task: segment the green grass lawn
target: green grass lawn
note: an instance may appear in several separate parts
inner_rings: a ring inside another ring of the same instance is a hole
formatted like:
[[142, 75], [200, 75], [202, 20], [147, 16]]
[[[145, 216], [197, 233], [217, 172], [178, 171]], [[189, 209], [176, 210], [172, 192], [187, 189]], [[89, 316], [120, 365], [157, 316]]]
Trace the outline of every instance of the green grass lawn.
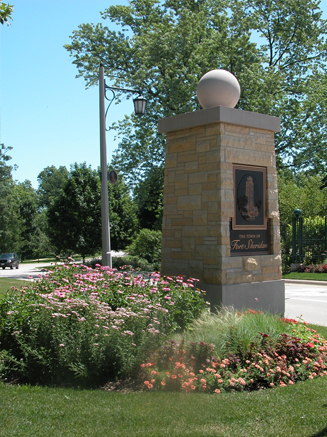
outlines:
[[285, 279], [289, 279], [308, 280], [323, 281], [327, 281], [327, 273], [317, 273], [293, 272], [289, 272], [291, 273], [287, 273], [283, 274], [282, 278]]
[[[327, 436], [327, 376], [313, 380], [309, 380], [290, 386], [253, 392], [239, 392], [219, 394], [144, 392], [133, 392], [123, 393], [100, 390], [83, 390], [67, 388], [55, 388], [36, 386], [17, 386], [0, 383], [0, 436], [7, 437], [11, 436], [38, 437], [48, 436], [77, 437], [107, 436], [174, 437], [217, 437], [221, 436], [286, 437], [291, 436], [302, 437], [320, 437]], [[327, 327], [308, 325], [322, 335], [327, 337]]]
[[103, 436], [177, 437], [244, 436], [266, 437], [311, 436], [327, 436], [327, 376], [286, 387], [259, 391], [213, 395], [194, 393], [167, 393], [159, 392], [125, 393], [107, 392], [99, 390], [92, 391], [57, 388], [0, 385], [1, 408], [0, 413], [0, 436], [36, 436], [76, 436], [80, 437]]
[[0, 300], [3, 295], [4, 295], [6, 291], [11, 289], [12, 286], [14, 286], [18, 288], [20, 288], [24, 286], [28, 285], [31, 283], [29, 281], [17, 280], [9, 278], [0, 278]]
[[[292, 386], [249, 392], [237, 392], [218, 394], [151, 392], [107, 392], [103, 390], [88, 390], [34, 386], [0, 384], [0, 437], [22, 436], [27, 437], [61, 436], [66, 437], [74, 436], [82, 437], [103, 436], [118, 437], [122, 436], [157, 437], [217, 437], [221, 436], [286, 437], [320, 437], [327, 436], [327, 375], [316, 379], [299, 382]], [[2, 278], [0, 282], [0, 294], [13, 285], [22, 286], [25, 282]], [[327, 338], [327, 327], [308, 325], [320, 334]]]

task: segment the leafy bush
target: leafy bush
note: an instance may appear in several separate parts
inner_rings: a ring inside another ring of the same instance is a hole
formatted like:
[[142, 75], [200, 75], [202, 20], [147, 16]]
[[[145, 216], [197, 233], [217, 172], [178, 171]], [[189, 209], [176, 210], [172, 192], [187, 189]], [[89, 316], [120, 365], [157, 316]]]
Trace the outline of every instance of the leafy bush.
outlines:
[[[179, 341], [173, 341], [168, 342], [154, 353], [149, 355], [147, 362], [141, 364], [143, 382], [145, 387], [150, 390], [166, 390], [216, 392], [251, 390], [281, 386], [292, 385], [297, 381], [315, 378], [319, 376], [327, 375], [327, 341], [308, 328], [304, 323], [299, 323], [293, 320], [280, 319], [280, 323], [293, 334], [281, 333], [275, 337], [262, 332], [257, 332], [247, 347], [243, 349], [244, 343], [240, 348], [236, 347], [242, 336], [242, 323], [236, 326], [232, 336], [236, 335], [238, 339], [232, 348], [225, 335], [226, 346], [221, 349], [225, 352], [221, 356], [213, 344], [200, 341], [193, 342], [187, 341], [183, 338]], [[260, 317], [259, 326], [262, 322], [261, 314], [253, 311], [246, 314], [235, 315], [234, 322], [237, 318], [252, 320], [255, 327], [257, 323], [256, 317]], [[208, 332], [212, 327], [212, 323], [206, 318], [209, 323]], [[239, 349], [239, 353], [232, 352]]]
[[[149, 272], [160, 271], [161, 262], [154, 263], [150, 263], [146, 260], [138, 257], [139, 256], [133, 256], [128, 255], [120, 257], [112, 257], [112, 267], [116, 269], [126, 268], [130, 269], [134, 269], [136, 271], [145, 272]], [[85, 262], [85, 266], [86, 265], [93, 268], [97, 265], [102, 265], [102, 258], [95, 258], [90, 261]]]
[[298, 272], [313, 273], [327, 273], [327, 264], [321, 265], [317, 265], [307, 264], [309, 265], [304, 264], [300, 264], [297, 270]]
[[161, 231], [156, 231], [148, 229], [142, 229], [134, 240], [132, 244], [128, 246], [126, 250], [130, 255], [138, 257], [145, 260], [150, 263], [159, 263], [161, 259], [161, 241], [162, 235]]
[[156, 272], [146, 281], [142, 275], [134, 275], [129, 271], [118, 272], [105, 267], [94, 269], [85, 266], [65, 265], [53, 269], [46, 276], [30, 286], [12, 290], [0, 304], [0, 340], [2, 352], [0, 358], [0, 378], [28, 383], [48, 383], [52, 384], [73, 383], [93, 385], [103, 384], [118, 377], [125, 378], [134, 375], [144, 358], [145, 351], [156, 349], [171, 332], [183, 329], [202, 313], [205, 307], [202, 292], [194, 287], [194, 279], [184, 281], [182, 277], [174, 278], [162, 278]]

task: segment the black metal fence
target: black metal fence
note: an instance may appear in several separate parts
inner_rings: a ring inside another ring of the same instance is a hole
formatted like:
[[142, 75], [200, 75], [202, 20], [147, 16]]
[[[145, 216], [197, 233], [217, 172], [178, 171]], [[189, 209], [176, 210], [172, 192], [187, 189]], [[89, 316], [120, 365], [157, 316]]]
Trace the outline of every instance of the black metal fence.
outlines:
[[327, 217], [303, 218], [300, 210], [295, 210], [292, 220], [292, 263], [318, 264], [321, 263], [327, 258]]

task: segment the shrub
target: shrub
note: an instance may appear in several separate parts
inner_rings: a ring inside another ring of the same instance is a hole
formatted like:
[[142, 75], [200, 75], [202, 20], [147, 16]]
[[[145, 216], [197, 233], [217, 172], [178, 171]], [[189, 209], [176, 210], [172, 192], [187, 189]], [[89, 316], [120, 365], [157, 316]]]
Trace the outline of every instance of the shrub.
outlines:
[[313, 273], [326, 273], [327, 271], [327, 264], [321, 265], [317, 264], [319, 265], [306, 264], [302, 263], [304, 264], [300, 264], [297, 270], [298, 272]]
[[146, 281], [141, 274], [133, 276], [129, 271], [118, 272], [107, 267], [94, 269], [83, 266], [65, 265], [53, 269], [46, 276], [30, 286], [12, 290], [0, 304], [0, 340], [2, 352], [0, 358], [0, 377], [27, 383], [57, 384], [74, 383], [98, 386], [116, 378], [126, 378], [134, 375], [143, 359], [145, 352], [156, 349], [171, 332], [185, 328], [194, 318], [199, 316], [205, 307], [202, 292], [194, 287], [194, 279], [184, 281], [182, 277], [174, 278], [162, 278], [156, 272]]
[[[161, 262], [153, 263], [149, 263], [148, 261], [137, 256], [126, 255], [121, 257], [112, 257], [112, 267], [116, 269], [126, 268], [130, 269], [134, 269], [135, 271], [146, 272], [150, 272], [159, 271], [161, 266]], [[88, 261], [84, 264], [94, 269], [97, 264], [102, 265], [102, 258], [95, 258], [90, 261]]]
[[[201, 341], [191, 342], [184, 339], [168, 342], [154, 353], [149, 355], [147, 361], [141, 364], [142, 378], [144, 383], [144, 387], [150, 390], [165, 390], [215, 392], [252, 390], [282, 386], [291, 385], [298, 381], [315, 378], [319, 376], [327, 375], [327, 341], [318, 335], [304, 324], [291, 320], [280, 319], [286, 330], [291, 330], [293, 335], [282, 333], [274, 339], [266, 333], [258, 332], [248, 346], [245, 352], [234, 354], [225, 347], [226, 353], [220, 356], [214, 345]], [[255, 319], [259, 313], [238, 314], [238, 318]]]
[[147, 261], [149, 263], [159, 263], [161, 259], [161, 239], [162, 235], [161, 231], [156, 231], [148, 229], [142, 229], [137, 236], [131, 245], [127, 247], [126, 251], [132, 256], [136, 256]]

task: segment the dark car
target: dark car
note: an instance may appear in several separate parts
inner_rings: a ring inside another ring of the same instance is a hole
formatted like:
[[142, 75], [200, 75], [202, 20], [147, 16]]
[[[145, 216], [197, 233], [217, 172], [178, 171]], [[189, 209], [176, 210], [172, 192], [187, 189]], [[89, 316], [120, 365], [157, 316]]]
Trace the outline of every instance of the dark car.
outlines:
[[0, 255], [0, 268], [5, 269], [6, 267], [10, 267], [12, 270], [15, 266], [17, 270], [19, 267], [19, 259], [17, 254], [15, 253], [4, 253]]

